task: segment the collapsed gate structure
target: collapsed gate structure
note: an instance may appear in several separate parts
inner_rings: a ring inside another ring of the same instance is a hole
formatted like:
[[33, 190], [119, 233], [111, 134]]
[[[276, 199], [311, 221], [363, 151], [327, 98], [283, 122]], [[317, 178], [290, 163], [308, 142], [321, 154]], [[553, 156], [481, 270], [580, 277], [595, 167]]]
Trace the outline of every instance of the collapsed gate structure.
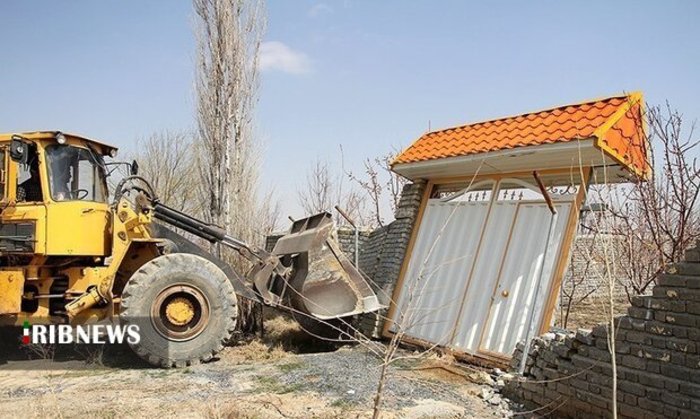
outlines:
[[644, 105], [640, 92], [425, 133], [393, 161], [393, 171], [415, 181], [428, 181], [394, 292], [383, 334], [387, 336], [401, 332], [405, 341], [428, 346], [438, 345], [463, 355], [504, 362], [510, 358], [517, 342], [549, 329], [581, 208], [590, 184], [627, 182], [632, 177], [647, 177], [651, 170], [642, 120]]

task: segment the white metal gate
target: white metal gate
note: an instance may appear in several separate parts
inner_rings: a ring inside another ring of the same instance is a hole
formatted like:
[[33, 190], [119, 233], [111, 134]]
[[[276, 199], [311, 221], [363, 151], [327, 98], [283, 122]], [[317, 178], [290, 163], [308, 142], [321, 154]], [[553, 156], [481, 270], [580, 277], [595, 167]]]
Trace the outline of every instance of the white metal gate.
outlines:
[[[533, 313], [537, 329], [549, 292], [574, 196], [564, 195], [553, 200], [558, 213], [554, 220], [546, 203], [535, 187], [518, 180], [484, 181], [445, 199], [430, 199], [426, 207], [403, 281], [392, 322], [393, 332], [401, 328], [408, 336], [469, 353], [478, 353], [510, 357], [517, 342], [525, 337], [528, 317]], [[555, 222], [547, 251], [545, 247], [551, 221]], [[534, 295], [541, 268], [543, 272], [539, 295]]]

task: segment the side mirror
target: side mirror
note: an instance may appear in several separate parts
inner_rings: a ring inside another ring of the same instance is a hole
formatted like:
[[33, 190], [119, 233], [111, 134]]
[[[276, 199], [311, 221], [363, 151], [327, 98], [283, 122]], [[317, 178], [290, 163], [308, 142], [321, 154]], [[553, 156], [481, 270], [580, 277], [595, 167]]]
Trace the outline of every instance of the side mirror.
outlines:
[[10, 158], [14, 161], [24, 164], [26, 164], [28, 159], [28, 150], [29, 146], [26, 142], [19, 138], [13, 137], [11, 141], [10, 148]]
[[133, 175], [137, 175], [138, 173], [139, 168], [138, 164], [136, 160], [133, 160], [130, 167], [130, 174]]

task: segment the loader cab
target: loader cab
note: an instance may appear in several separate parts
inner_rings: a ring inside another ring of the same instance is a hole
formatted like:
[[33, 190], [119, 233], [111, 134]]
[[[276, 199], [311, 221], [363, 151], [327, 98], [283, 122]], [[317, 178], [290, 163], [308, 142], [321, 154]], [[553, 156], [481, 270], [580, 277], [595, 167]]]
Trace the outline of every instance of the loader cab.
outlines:
[[53, 202], [82, 201], [86, 202], [107, 203], [107, 192], [106, 177], [104, 171], [104, 163], [101, 156], [97, 156], [89, 149], [77, 146], [64, 144], [51, 144], [45, 147], [45, 155], [48, 184], [48, 192]]
[[0, 252], [9, 250], [18, 253], [51, 256], [108, 256], [111, 251], [111, 216], [108, 204], [108, 194], [104, 156], [114, 154], [115, 148], [82, 137], [56, 132], [38, 132], [0, 136], [0, 151], [2, 155], [2, 169], [0, 178], [3, 207], [0, 226]]

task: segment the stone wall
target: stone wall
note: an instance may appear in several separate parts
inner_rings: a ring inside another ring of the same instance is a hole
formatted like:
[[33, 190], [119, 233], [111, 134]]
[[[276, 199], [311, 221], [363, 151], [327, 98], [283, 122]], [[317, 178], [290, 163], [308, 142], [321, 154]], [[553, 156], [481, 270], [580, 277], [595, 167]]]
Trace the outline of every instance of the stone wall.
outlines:
[[[700, 245], [686, 253], [685, 262], [676, 264], [658, 277], [653, 295], [636, 297], [627, 315], [616, 318], [615, 357], [617, 368], [617, 405], [619, 417], [655, 417], [700, 417]], [[523, 376], [510, 380], [505, 389], [506, 395], [525, 404], [529, 408], [558, 417], [611, 417], [612, 359], [608, 346], [608, 327], [599, 324], [590, 331], [551, 333], [535, 339], [527, 356], [527, 367]], [[522, 355], [522, 345], [518, 345], [511, 366], [516, 370]]]

